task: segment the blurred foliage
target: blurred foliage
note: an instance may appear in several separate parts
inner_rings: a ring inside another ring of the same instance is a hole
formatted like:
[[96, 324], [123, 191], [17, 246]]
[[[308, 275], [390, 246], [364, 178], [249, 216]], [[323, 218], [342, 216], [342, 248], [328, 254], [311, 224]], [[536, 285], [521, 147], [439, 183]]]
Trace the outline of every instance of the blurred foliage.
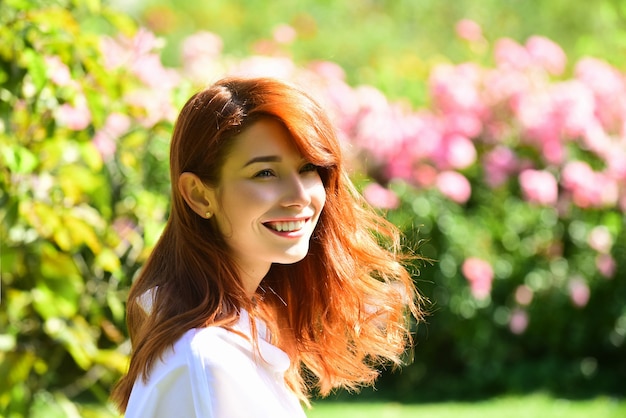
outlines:
[[112, 384], [126, 368], [128, 347], [125, 335], [124, 302], [131, 278], [146, 255], [146, 246], [157, 237], [167, 209], [168, 179], [164, 153], [171, 126], [165, 123], [146, 128], [133, 121], [116, 143], [116, 153], [105, 158], [91, 138], [104, 127], [109, 115], [115, 112], [132, 116], [140, 110], [125, 103], [122, 97], [141, 84], [125, 70], [105, 72], [101, 48], [102, 35], [135, 32], [136, 24], [121, 14], [103, 7], [98, 0], [71, 0], [41, 1], [8, 0], [0, 3], [0, 220], [0, 257], [2, 278], [0, 322], [0, 415], [4, 417], [89, 416], [89, 411], [75, 406], [75, 399], [105, 405]]
[[264, 40], [272, 39], [275, 30], [285, 24], [295, 28], [297, 35], [292, 44], [282, 46], [300, 64], [315, 60], [331, 60], [346, 70], [350, 84], [364, 84], [376, 86], [392, 98], [410, 99], [416, 104], [422, 104], [426, 98], [424, 82], [433, 66], [443, 61], [458, 62], [476, 56], [455, 40], [455, 22], [465, 18], [474, 20], [482, 26], [487, 39], [510, 37], [520, 42], [533, 35], [543, 35], [561, 45], [573, 62], [586, 55], [598, 56], [621, 68], [626, 62], [626, 4], [619, 0], [605, 0], [573, 3], [567, 0], [485, 0], [478, 2], [470, 0], [445, 1], [421, 0], [359, 0], [347, 2], [340, 0], [276, 0], [269, 2], [262, 0], [213, 0], [201, 3], [191, 0], [140, 0], [133, 2], [111, 0], [116, 7], [127, 11], [145, 26], [169, 40], [163, 55], [167, 64], [178, 65], [180, 43], [185, 37], [200, 30], [208, 30], [217, 34], [223, 39], [226, 53], [241, 57], [249, 55], [262, 46]]
[[[271, 8], [259, 1], [166, 2], [124, 3], [131, 17], [94, 0], [2, 0], [0, 6], [0, 266], [2, 284], [0, 318], [0, 415], [4, 417], [113, 416], [105, 407], [111, 386], [127, 366], [128, 343], [124, 322], [124, 304], [129, 286], [159, 235], [168, 211], [169, 186], [167, 152], [175, 111], [196, 87], [186, 76], [195, 58], [209, 79], [240, 65], [251, 67], [250, 54], [263, 54], [308, 66], [311, 61], [332, 60], [341, 66], [319, 66], [320, 88], [315, 93], [350, 97], [365, 94], [361, 109], [385, 118], [389, 105], [384, 95], [348, 87], [357, 84], [372, 84], [393, 98], [429, 103], [428, 77], [440, 62], [470, 60], [490, 63], [491, 46], [454, 41], [452, 22], [469, 16], [483, 25], [486, 40], [506, 36], [521, 40], [540, 32], [562, 44], [571, 60], [591, 53], [623, 66], [623, 19], [626, 12], [620, 2], [604, 1], [573, 6], [566, 2], [481, 2], [480, 8], [467, 2], [397, 1], [331, 2], [273, 2]], [[376, 394], [405, 401], [449, 396], [470, 397], [505, 391], [535, 390], [538, 385], [565, 394], [624, 393], [626, 316], [625, 214], [614, 206], [587, 209], [571, 206], [564, 217], [549, 206], [528, 204], [514, 179], [496, 191], [485, 184], [481, 165], [475, 164], [462, 173], [471, 181], [472, 197], [461, 205], [433, 190], [391, 180], [389, 185], [399, 198], [399, 206], [386, 214], [406, 231], [408, 245], [437, 261], [420, 265], [419, 287], [434, 302], [429, 323], [418, 328], [415, 362], [398, 374], [384, 374]], [[476, 254], [490, 259], [496, 276], [488, 299], [475, 298], [461, 272], [463, 259]], [[224, 41], [226, 54], [214, 50], [208, 65], [199, 57], [179, 60], [182, 41], [200, 29], [212, 30]], [[606, 227], [614, 243], [609, 252], [616, 264], [612, 278], [601, 277], [586, 239], [597, 224]], [[515, 296], [521, 285], [532, 289], [532, 300], [522, 306], [530, 320], [522, 333], [511, 332], [511, 319], [520, 307], [520, 298]], [[567, 291], [571, 272], [584, 275], [591, 296], [587, 304], [575, 305]], [[273, 31], [284, 22], [296, 31], [295, 40], [279, 40]], [[364, 171], [378, 179], [376, 171], [357, 159], [355, 177], [365, 187]], [[170, 40], [165, 44], [138, 26], [133, 16]], [[559, 257], [550, 256], [554, 243], [559, 247]], [[163, 67], [160, 56], [175, 69]]]

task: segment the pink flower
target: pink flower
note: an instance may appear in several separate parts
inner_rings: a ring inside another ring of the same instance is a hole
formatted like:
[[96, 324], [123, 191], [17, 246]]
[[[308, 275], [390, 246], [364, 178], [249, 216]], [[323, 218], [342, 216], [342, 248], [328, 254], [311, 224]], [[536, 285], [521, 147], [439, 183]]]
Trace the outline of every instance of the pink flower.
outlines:
[[453, 112], [441, 116], [441, 120], [445, 127], [445, 131], [449, 134], [455, 135], [456, 134], [472, 138], [478, 137], [481, 133], [483, 129], [483, 123], [481, 119], [481, 115], [469, 112]]
[[607, 278], [612, 278], [615, 274], [617, 266], [614, 258], [609, 254], [597, 254], [595, 261], [596, 267], [600, 274]]
[[522, 191], [526, 200], [537, 204], [550, 206], [555, 204], [557, 202], [558, 192], [558, 187], [556, 179], [550, 172], [530, 169], [526, 169], [520, 173], [519, 179]]
[[297, 33], [295, 29], [291, 26], [286, 24], [280, 24], [274, 28], [273, 33], [273, 38], [277, 43], [282, 44], [289, 44], [293, 42], [297, 37]]
[[581, 308], [587, 305], [590, 297], [590, 290], [585, 280], [580, 277], [576, 277], [571, 279], [568, 286], [570, 298], [575, 306]]
[[509, 328], [511, 332], [518, 335], [523, 333], [526, 329], [528, 325], [529, 321], [528, 315], [526, 311], [518, 308], [514, 310], [510, 318], [509, 324]]
[[617, 205], [619, 198], [619, 187], [617, 181], [609, 176], [603, 173], [594, 172], [590, 166], [585, 162], [581, 161], [573, 161], [566, 164], [562, 171], [562, 183], [565, 189], [571, 192], [573, 202], [579, 207], [584, 208], [610, 206]]
[[55, 84], [62, 87], [70, 85], [73, 81], [68, 66], [64, 64], [58, 56], [49, 56], [45, 57], [45, 61], [49, 78]]
[[455, 25], [455, 30], [458, 37], [467, 41], [474, 42], [483, 40], [482, 28], [479, 24], [472, 20], [468, 19], [462, 19]]
[[142, 110], [142, 114], [136, 118], [145, 127], [151, 127], [162, 121], [174, 122], [177, 112], [173, 105], [169, 90], [163, 89], [144, 89], [142, 90], [136, 90], [128, 94], [125, 99], [128, 104], [135, 106]]
[[355, 144], [369, 151], [376, 161], [395, 163], [391, 158], [400, 154], [405, 140], [405, 133], [402, 128], [404, 116], [399, 108], [388, 106], [383, 108], [373, 110], [361, 115], [357, 127], [354, 138]]
[[346, 74], [344, 69], [339, 65], [333, 62], [329, 61], [315, 61], [310, 64], [308, 68], [312, 70], [316, 74], [326, 79], [331, 79], [344, 81], [346, 78]]
[[530, 55], [527, 49], [514, 40], [509, 38], [501, 38], [496, 42], [494, 50], [495, 59], [498, 67], [510, 68], [512, 69], [521, 70], [525, 69], [530, 65], [531, 59]]
[[162, 41], [155, 37], [153, 33], [144, 28], [140, 28], [133, 38], [120, 36], [115, 39], [106, 37], [102, 39], [101, 49], [103, 54], [105, 68], [109, 69], [115, 69], [133, 62], [142, 56], [148, 54], [152, 51], [162, 46]]
[[392, 191], [384, 187], [377, 183], [370, 183], [364, 188], [363, 193], [364, 198], [373, 206], [382, 209], [394, 209], [398, 207], [400, 202], [398, 196]]
[[461, 135], [455, 134], [457, 135], [451, 135], [446, 138], [445, 142], [447, 146], [447, 161], [450, 167], [454, 169], [459, 169], [461, 170], [470, 167], [476, 160], [476, 156], [477, 154], [476, 149], [472, 141]]
[[518, 167], [518, 160], [516, 155], [510, 148], [502, 146], [498, 146], [484, 156], [484, 161], [485, 181], [492, 187], [498, 187], [507, 181], [510, 175], [516, 171]]
[[484, 112], [484, 105], [480, 96], [480, 87], [482, 72], [479, 66], [473, 63], [465, 63], [457, 66], [447, 65], [442, 65], [435, 67], [429, 81], [431, 95], [437, 108], [441, 109], [445, 113], [460, 113], [481, 114]]
[[91, 113], [84, 100], [78, 100], [79, 103], [75, 106], [66, 103], [57, 108], [56, 119], [59, 124], [75, 131], [82, 130], [88, 127], [91, 122]]
[[127, 132], [131, 124], [130, 118], [124, 114], [118, 113], [113, 113], [108, 116], [104, 126], [99, 130], [96, 133], [92, 141], [104, 160], [108, 160], [115, 154], [116, 148], [116, 140], [125, 133]]
[[444, 171], [438, 174], [436, 182], [436, 186], [443, 195], [460, 204], [467, 202], [471, 195], [471, 186], [466, 177], [459, 173], [454, 171]]
[[131, 68], [134, 74], [138, 76], [139, 79], [149, 87], [169, 90], [175, 87], [179, 81], [178, 73], [172, 69], [166, 69], [162, 64], [159, 55], [155, 54], [146, 54], [136, 58], [132, 64]]
[[521, 285], [516, 288], [515, 294], [515, 299], [517, 303], [524, 306], [528, 305], [532, 302], [533, 296], [533, 290], [525, 285]]
[[547, 38], [540, 36], [531, 36], [526, 43], [526, 48], [533, 63], [542, 67], [548, 72], [553, 75], [561, 75], [564, 71], [567, 60], [566, 56], [563, 50], [559, 45]]
[[613, 240], [610, 232], [606, 226], [601, 225], [593, 228], [590, 232], [588, 238], [588, 242], [589, 246], [599, 253], [609, 253], [613, 245]]
[[575, 71], [576, 78], [591, 89], [596, 100], [596, 116], [601, 122], [603, 127], [610, 132], [619, 132], [623, 129], [624, 119], [626, 112], [626, 80], [624, 75], [604, 61], [597, 59], [588, 57], [582, 59], [576, 64]]
[[184, 39], [182, 46], [182, 58], [183, 70], [187, 77], [194, 81], [200, 83], [204, 82], [209, 83], [220, 73], [224, 72], [223, 65], [219, 60], [219, 57], [222, 52], [223, 46], [222, 38], [210, 32], [204, 31], [199, 31]]
[[595, 115], [596, 109], [596, 101], [592, 92], [589, 87], [576, 80], [572, 80], [555, 84], [551, 90], [552, 104], [552, 109], [551, 113], [556, 120], [562, 134], [572, 139], [576, 139], [581, 136], [586, 134], [589, 127], [599, 125]]
[[425, 164], [421, 164], [413, 170], [413, 178], [415, 183], [418, 187], [427, 188], [431, 187], [435, 184], [438, 175], [437, 170], [433, 167], [429, 165]]
[[470, 257], [465, 260], [462, 265], [462, 272], [463, 274], [469, 282], [471, 291], [474, 297], [478, 299], [483, 299], [489, 296], [494, 275], [493, 269], [489, 263], [481, 259], [473, 257]]
[[222, 52], [223, 46], [223, 40], [217, 35], [211, 32], [205, 31], [199, 31], [185, 38], [182, 44], [182, 57], [185, 65], [187, 60], [192, 60], [201, 59], [208, 57], [212, 59], [217, 59]]

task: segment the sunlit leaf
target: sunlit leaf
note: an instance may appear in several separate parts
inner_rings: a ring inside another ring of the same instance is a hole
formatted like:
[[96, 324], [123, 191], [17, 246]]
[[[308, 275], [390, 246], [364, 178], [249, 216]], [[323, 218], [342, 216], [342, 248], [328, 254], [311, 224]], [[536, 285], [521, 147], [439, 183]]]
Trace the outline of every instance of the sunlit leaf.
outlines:
[[32, 172], [37, 167], [38, 161], [37, 157], [32, 152], [26, 148], [18, 145], [12, 146], [4, 146], [0, 148], [0, 153], [2, 154], [2, 158], [9, 170], [15, 173], [23, 174]]
[[67, 349], [76, 363], [86, 371], [93, 363], [93, 359], [97, 354], [98, 350], [95, 344], [95, 336], [92, 328], [86, 320], [82, 316], [77, 316], [69, 320], [65, 320], [58, 318], [51, 317], [45, 322], [44, 327], [46, 333], [63, 344]]
[[117, 272], [121, 266], [119, 258], [115, 253], [115, 252], [108, 248], [104, 248], [98, 254], [95, 261], [95, 265], [101, 268], [105, 271], [112, 273]]
[[26, 49], [22, 55], [25, 65], [28, 69], [28, 71], [35, 86], [38, 91], [41, 90], [47, 81], [46, 72], [46, 66], [43, 57], [39, 54], [31, 49]]

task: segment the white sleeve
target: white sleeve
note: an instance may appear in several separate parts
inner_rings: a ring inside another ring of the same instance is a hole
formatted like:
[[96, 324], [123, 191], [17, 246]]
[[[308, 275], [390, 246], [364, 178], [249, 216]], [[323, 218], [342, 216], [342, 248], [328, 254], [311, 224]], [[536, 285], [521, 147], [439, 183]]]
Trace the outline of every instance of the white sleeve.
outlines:
[[[146, 385], [140, 380], [134, 385], [125, 415], [126, 418], [169, 418], [174, 417], [197, 418], [203, 418], [207, 415], [200, 415], [196, 409], [193, 398], [190, 377], [188, 368], [183, 366], [169, 371], [166, 374], [160, 375], [157, 383], [151, 378]], [[212, 418], [211, 414], [206, 418]]]
[[158, 360], [150, 374], [149, 379], [145, 383], [141, 378], [136, 381], [133, 387], [125, 414], [125, 418], [169, 418], [173, 417], [196, 418], [216, 418], [212, 406], [212, 395], [207, 384], [198, 384], [198, 370], [194, 370], [196, 365], [193, 356], [188, 347], [188, 335], [184, 335], [173, 349], [164, 354], [162, 359]]

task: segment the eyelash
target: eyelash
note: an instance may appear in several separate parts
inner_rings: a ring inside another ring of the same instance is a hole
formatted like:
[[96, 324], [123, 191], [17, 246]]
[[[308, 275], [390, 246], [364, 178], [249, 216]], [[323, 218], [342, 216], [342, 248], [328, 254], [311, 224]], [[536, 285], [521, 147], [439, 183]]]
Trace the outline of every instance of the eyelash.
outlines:
[[[264, 169], [254, 174], [253, 178], [263, 178], [267, 177], [274, 176], [276, 175], [274, 171], [271, 169]], [[311, 163], [307, 163], [300, 169], [300, 173], [317, 172], [319, 168], [317, 165]]]

